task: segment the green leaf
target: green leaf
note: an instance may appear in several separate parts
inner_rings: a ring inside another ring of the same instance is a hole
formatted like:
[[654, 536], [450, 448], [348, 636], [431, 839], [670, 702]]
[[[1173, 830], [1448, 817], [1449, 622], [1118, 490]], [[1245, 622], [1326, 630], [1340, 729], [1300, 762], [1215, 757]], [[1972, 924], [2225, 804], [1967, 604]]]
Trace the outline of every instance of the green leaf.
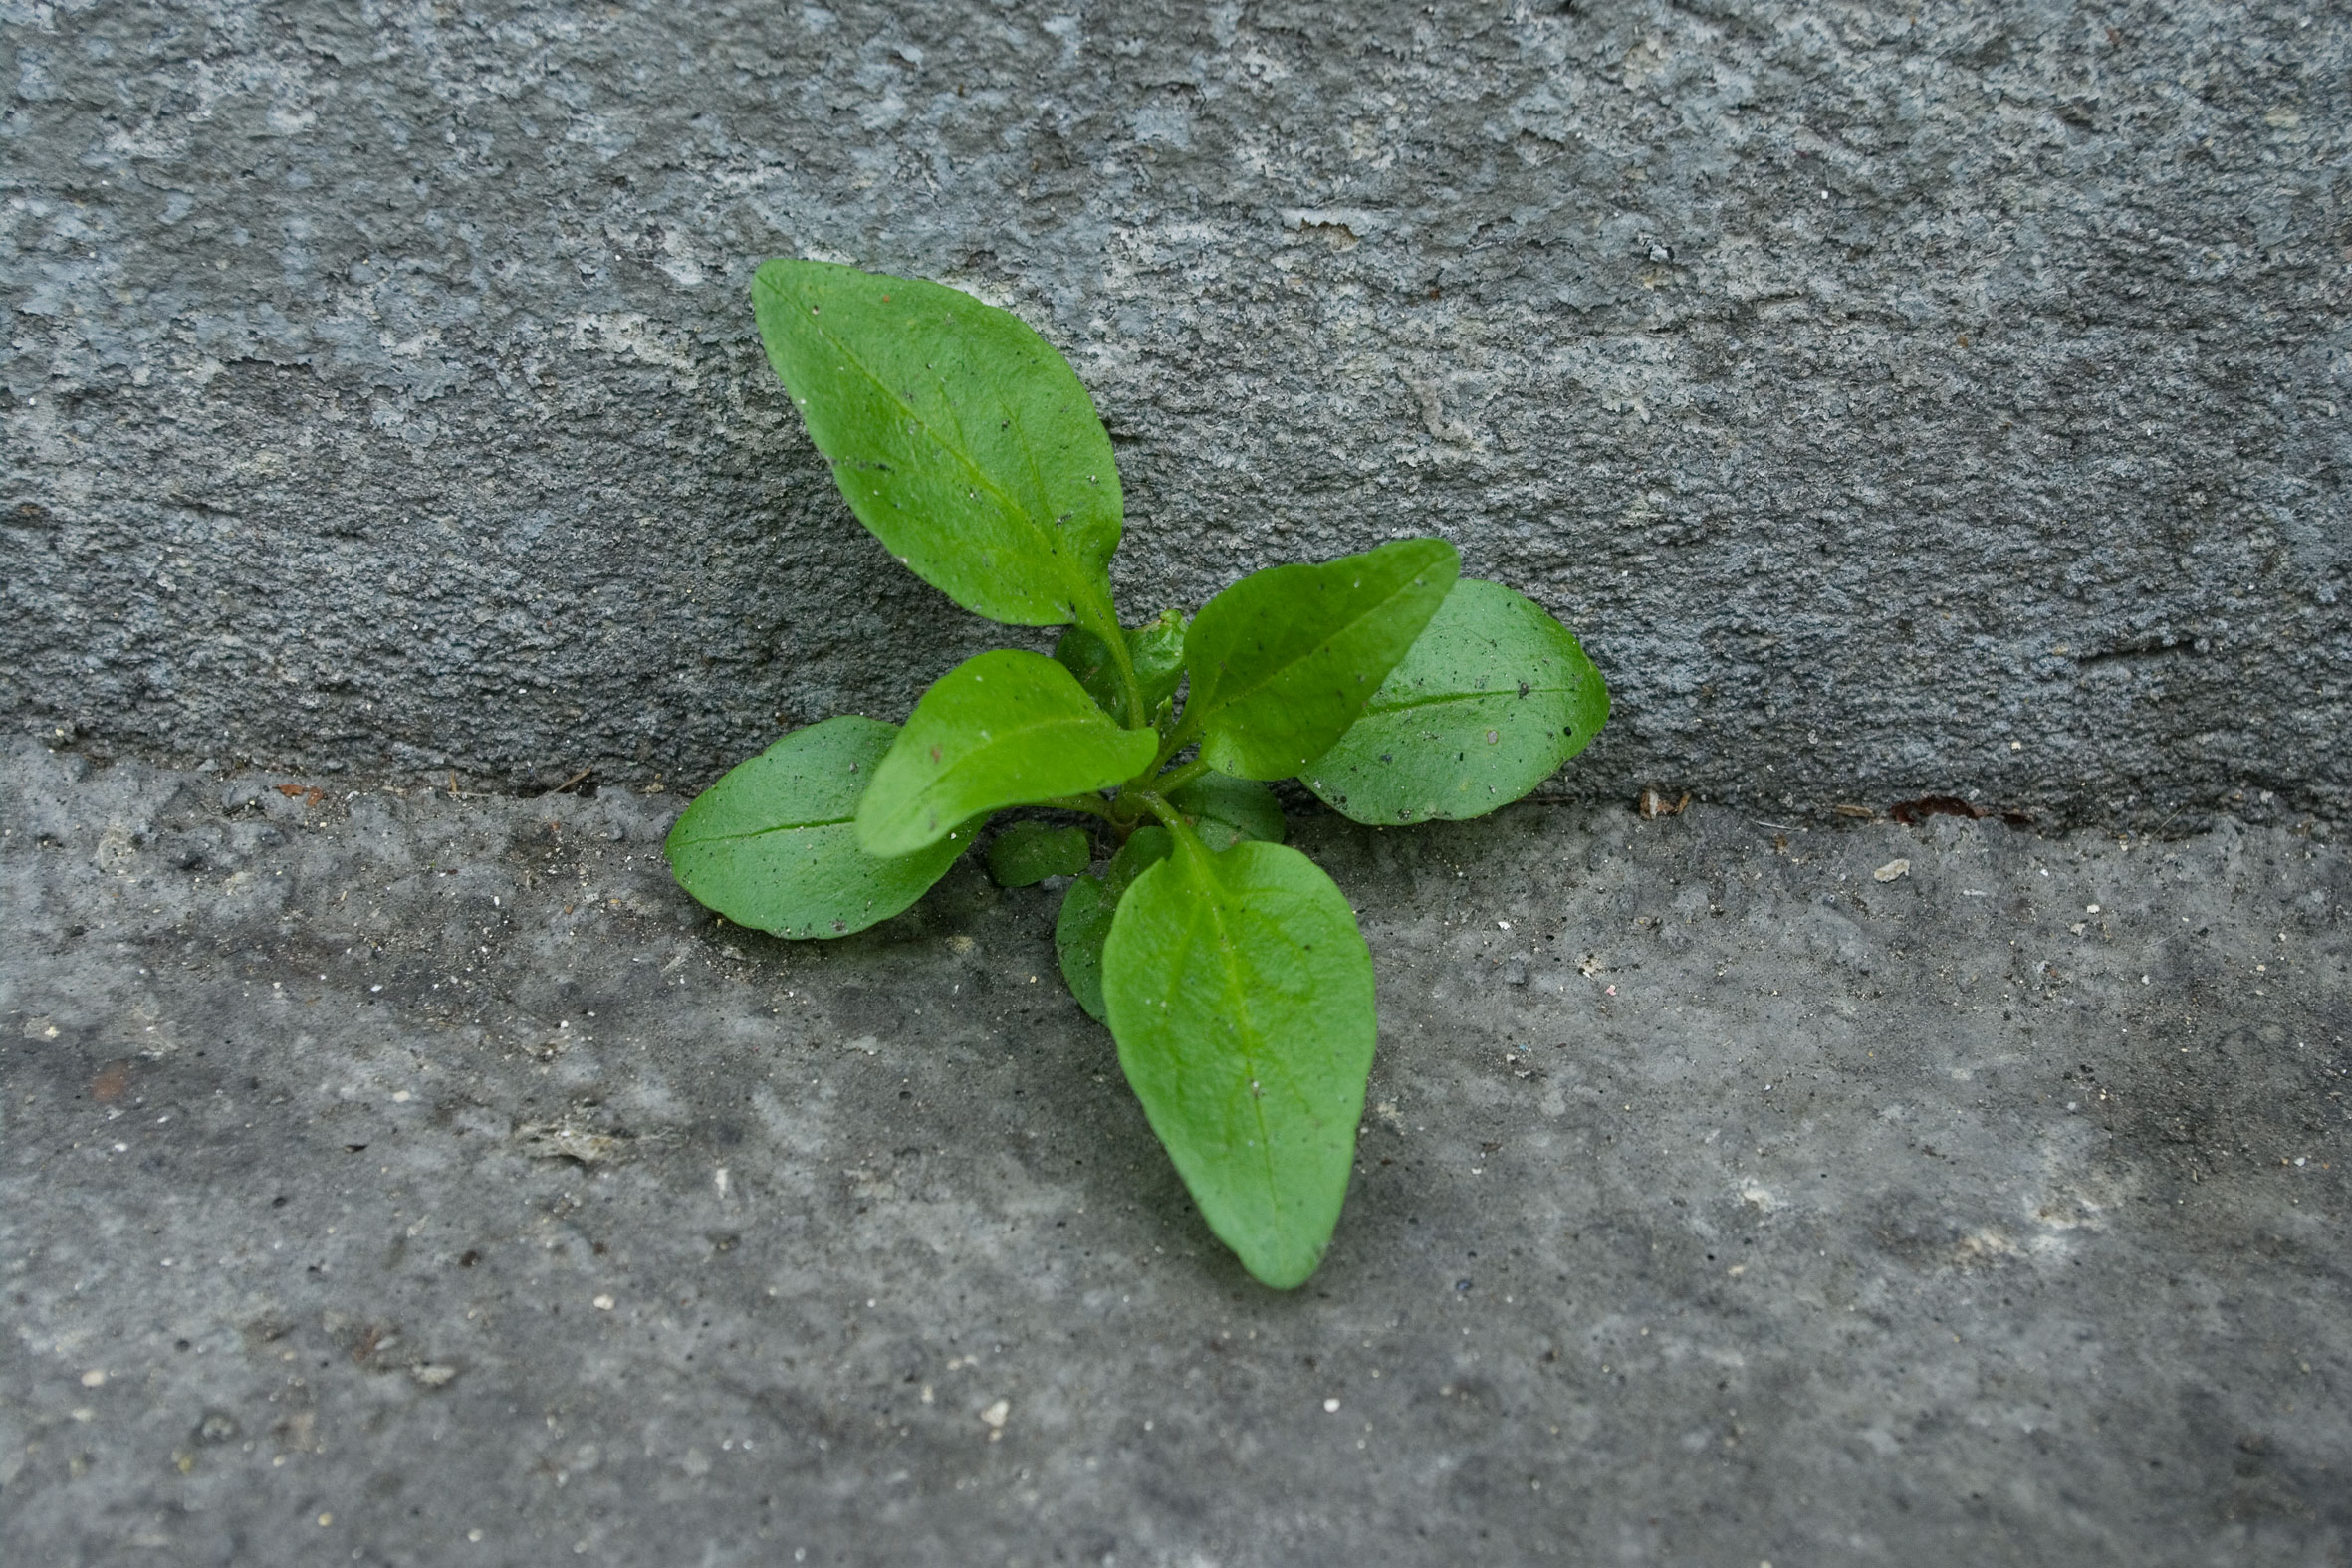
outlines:
[[878, 858], [862, 849], [852, 822], [857, 802], [898, 731], [894, 725], [845, 715], [792, 733], [732, 771], [692, 802], [670, 831], [665, 848], [675, 879], [693, 898], [739, 924], [790, 938], [832, 938], [862, 929], [907, 909], [968, 848], [980, 823], [965, 822], [927, 847], [896, 858]]
[[1201, 758], [1228, 776], [1265, 781], [1289, 776], [1336, 742], [1441, 604], [1459, 571], [1459, 553], [1443, 539], [1401, 541], [1318, 565], [1283, 565], [1251, 574], [1219, 594], [1200, 611], [1187, 632], [1186, 653], [1192, 684], [1182, 730], [1201, 736]]
[[1287, 837], [1287, 826], [1280, 802], [1263, 784], [1210, 772], [1172, 792], [1168, 798], [1179, 811], [1195, 819], [1195, 830], [1210, 849], [1219, 851], [1245, 839], [1281, 843]]
[[[1173, 853], [1173, 840], [1165, 828], [1147, 825], [1136, 830], [1109, 863], [1103, 875], [1078, 878], [1065, 895], [1056, 928], [1056, 944], [1065, 981], [1083, 1008], [1098, 1021], [1108, 1021], [1102, 999], [1102, 950], [1122, 895], [1138, 876]], [[1280, 843], [1287, 829], [1280, 804], [1263, 785], [1211, 773], [1173, 793], [1170, 799], [1180, 811], [1197, 818], [1195, 832], [1209, 848], [1217, 850], [1248, 838]]]
[[1301, 780], [1318, 797], [1356, 821], [1375, 823], [1478, 817], [1526, 794], [1589, 743], [1610, 707], [1603, 680], [1568, 630], [1527, 597], [1501, 584], [1466, 578], [1458, 582], [1428, 626], [1374, 695], [1365, 713], [1328, 752], [1300, 771]]
[[921, 698], [896, 742], [874, 770], [873, 782], [855, 812], [859, 840], [871, 854], [906, 854], [931, 843], [974, 814], [1097, 789], [1129, 779], [1151, 764], [1158, 746], [1152, 731], [1118, 729], [1082, 691], [1067, 669], [1041, 654], [1000, 649], [971, 658], [941, 678]]
[[1188, 832], [1179, 832], [1175, 855], [1145, 871], [1120, 901], [1103, 954], [1103, 994], [1122, 1068], [1206, 1220], [1255, 1277], [1274, 1288], [1294, 1288], [1314, 1272], [1344, 1201], [1376, 1033], [1372, 961], [1346, 901], [1327, 876], [1294, 849], [1253, 841], [1213, 854]]
[[1183, 673], [1185, 620], [1180, 611], [1170, 609], [1145, 626], [1125, 629], [1123, 635], [1142, 690], [1146, 710], [1140, 719], [1129, 719], [1124, 687], [1107, 643], [1088, 629], [1077, 625], [1064, 632], [1054, 650], [1054, 657], [1071, 670], [1084, 690], [1121, 724], [1138, 729], [1151, 722], [1155, 710], [1175, 692]]
[[1127, 630], [1126, 637], [1147, 710], [1156, 710], [1175, 694], [1186, 667], [1184, 651], [1188, 618], [1178, 609], [1168, 609], [1147, 625]]
[[1172, 853], [1173, 841], [1164, 827], [1144, 827], [1136, 830], [1113, 858], [1102, 876], [1084, 876], [1073, 882], [1064, 898], [1056, 927], [1057, 952], [1066, 983], [1084, 1010], [1098, 1022], [1107, 1021], [1102, 993], [1102, 950], [1121, 898], [1137, 876]]
[[1057, 827], [1038, 821], [1020, 821], [1002, 830], [989, 846], [988, 863], [992, 875], [999, 884], [1008, 888], [1029, 886], [1056, 875], [1072, 875], [1085, 871], [1093, 856], [1087, 832], [1074, 826]]
[[965, 607], [1003, 622], [1033, 625], [1109, 620], [1105, 566], [1121, 536], [1121, 498], [1112, 449], [1086, 392], [1059, 354], [1020, 319], [939, 284], [870, 274], [824, 262], [774, 260], [760, 266], [752, 288], [757, 323], [769, 356], [854, 513], [903, 563]]
[[1076, 878], [1065, 892], [1058, 917], [1055, 934], [1057, 952], [1066, 985], [1083, 1009], [1099, 1023], [1105, 1019], [1101, 994], [1101, 950], [1117, 907], [1100, 877], [1089, 875]]

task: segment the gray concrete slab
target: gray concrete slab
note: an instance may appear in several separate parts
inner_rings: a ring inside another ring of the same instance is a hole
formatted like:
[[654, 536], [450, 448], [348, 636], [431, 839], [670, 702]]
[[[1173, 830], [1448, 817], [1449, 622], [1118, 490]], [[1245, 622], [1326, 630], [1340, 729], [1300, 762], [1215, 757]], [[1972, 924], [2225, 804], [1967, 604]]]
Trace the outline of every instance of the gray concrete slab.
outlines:
[[1133, 517], [1118, 581], [1131, 617], [1198, 601], [1249, 568], [1433, 530], [1579, 630], [1619, 694], [1618, 716], [1577, 775], [1613, 799], [1648, 782], [1779, 810], [1955, 791], [2068, 823], [2345, 812], [2352, 643], [2344, 480], [2352, 391], [2344, 218], [2352, 127], [2352, 10], [2300, 0], [2144, 0], [2085, 6], [1785, 0], [1169, 5], [382, 5], [124, 2], [8, 8], [1, 169], [0, 714], [149, 755], [544, 787], [592, 763], [605, 781], [700, 785], [790, 725], [852, 710], [898, 719], [927, 680], [999, 636], [897, 572], [847, 517], [756, 349], [744, 290], [760, 258], [803, 253], [945, 279], [1019, 311], [1072, 356], [1113, 430]]
[[997, 891], [967, 861], [918, 909], [855, 939], [795, 947], [713, 923], [672, 888], [657, 855], [673, 794], [471, 798], [90, 763], [19, 744], [0, 768], [0, 1559], [15, 1564], [970, 1563], [2343, 1564], [2352, 1548], [2347, 859], [2326, 833], [2225, 826], [2190, 840], [2034, 835], [1988, 821], [1786, 829], [1718, 807], [1647, 822], [1622, 809], [1522, 804], [1484, 822], [1382, 832], [1302, 813], [1292, 824], [1358, 906], [1380, 970], [1381, 1040], [1356, 1186], [1325, 1268], [1290, 1296], [1255, 1287], [1203, 1231], [1118, 1077], [1109, 1043], [1055, 984], [1051, 889]]

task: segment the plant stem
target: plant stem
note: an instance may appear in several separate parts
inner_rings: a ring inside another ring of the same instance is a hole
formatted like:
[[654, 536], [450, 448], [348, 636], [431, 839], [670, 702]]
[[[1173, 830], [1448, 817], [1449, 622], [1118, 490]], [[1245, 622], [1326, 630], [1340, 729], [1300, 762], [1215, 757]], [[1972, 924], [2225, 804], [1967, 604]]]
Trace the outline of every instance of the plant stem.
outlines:
[[1113, 814], [1109, 805], [1097, 796], [1089, 795], [1066, 795], [1054, 797], [1038, 801], [1039, 805], [1087, 813], [1110, 820]]
[[1155, 779], [1151, 786], [1153, 791], [1164, 795], [1172, 793], [1211, 770], [1206, 762], [1196, 757], [1194, 760]]
[[1197, 728], [1193, 721], [1195, 715], [1188, 700], [1187, 709], [1161, 748], [1157, 757], [1147, 772], [1155, 775], [1173, 757], [1197, 737]]

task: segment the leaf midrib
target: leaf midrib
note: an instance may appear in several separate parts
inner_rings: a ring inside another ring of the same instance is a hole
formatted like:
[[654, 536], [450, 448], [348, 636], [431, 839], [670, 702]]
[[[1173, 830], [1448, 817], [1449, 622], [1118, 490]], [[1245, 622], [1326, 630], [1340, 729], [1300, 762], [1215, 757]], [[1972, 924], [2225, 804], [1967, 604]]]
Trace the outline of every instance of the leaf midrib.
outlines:
[[[1063, 577], [1065, 585], [1077, 585], [1060, 567], [1062, 561], [1076, 560], [1074, 544], [1066, 539], [1059, 542], [1073, 547], [1066, 553], [1055, 547], [1054, 526], [1040, 523], [1028, 508], [983, 470], [965, 449], [944, 439], [937, 426], [868, 366], [861, 357], [823, 324], [821, 313], [810, 313], [808, 318], [816, 335], [838, 351], [874, 388], [904, 412], [962, 465], [977, 483], [1005, 505], [1018, 520], [1038, 536], [1057, 564], [1057, 574]], [[769, 291], [782, 299], [789, 310], [796, 303], [778, 286], [768, 285]], [[1017, 418], [1014, 423], [1028, 452], [1027, 432]], [[1079, 595], [1072, 593], [1072, 606]]]
[[[1227, 888], [1210, 867], [1196, 865], [1200, 856], [1196, 852], [1195, 863], [1185, 865], [1188, 876], [1203, 885], [1206, 896], [1195, 900], [1193, 927], [1206, 920], [1213, 928], [1212, 934], [1237, 1017], [1236, 1039], [1257, 1040], [1256, 1027], [1243, 1028], [1242, 1023], [1253, 1020], [1245, 1005], [1247, 994], [1236, 964], [1237, 949], [1222, 915], [1222, 905], [1217, 895]], [[1251, 1096], [1251, 1111], [1256, 1124], [1268, 1199], [1272, 1202], [1281, 1189], [1274, 1170], [1271, 1136], [1266, 1124], [1263, 1097]], [[1250, 1081], [1264, 1082], [1258, 1057], [1246, 1046], [1236, 1046], [1247, 1071], [1244, 1093]]]
[[787, 823], [738, 833], [700, 835], [689, 837], [686, 841], [687, 846], [741, 841], [766, 836], [780, 832], [796, 831], [824, 826], [854, 826], [854, 815], [848, 817]]
[[1570, 696], [1575, 691], [1573, 687], [1530, 684], [1524, 694], [1514, 685], [1482, 691], [1448, 693], [1432, 696], [1416, 696], [1410, 701], [1382, 704], [1376, 694], [1365, 710], [1364, 717], [1382, 716], [1411, 711], [1418, 708], [1442, 706], [1454, 703], [1489, 700], [1499, 698], [1525, 699], [1540, 695]]

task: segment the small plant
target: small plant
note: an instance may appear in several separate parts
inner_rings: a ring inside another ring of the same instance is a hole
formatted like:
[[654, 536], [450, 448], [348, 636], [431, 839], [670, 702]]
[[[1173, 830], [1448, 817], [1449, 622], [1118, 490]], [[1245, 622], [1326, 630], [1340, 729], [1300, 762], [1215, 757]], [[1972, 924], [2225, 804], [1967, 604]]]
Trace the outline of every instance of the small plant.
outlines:
[[1098, 874], [1086, 831], [1027, 818], [994, 837], [988, 864], [1006, 886], [1072, 874], [1055, 934], [1062, 972], [1081, 1007], [1110, 1027], [1124, 1074], [1212, 1230], [1266, 1285], [1290, 1289], [1312, 1274], [1336, 1227], [1376, 1038], [1371, 954], [1338, 887], [1285, 839], [1284, 813], [1264, 782], [1293, 777], [1342, 815], [1374, 825], [1478, 816], [1527, 793], [1589, 741], [1608, 713], [1604, 684], [1567, 630], [1515, 590], [1459, 575], [1456, 548], [1437, 538], [1402, 540], [1319, 564], [1285, 564], [1246, 575], [1188, 617], [1172, 609], [1135, 628], [1118, 619], [1106, 568], [1122, 533], [1121, 493], [1110, 444], [1086, 392], [1058, 353], [1017, 318], [949, 288], [815, 262], [772, 261], [759, 268], [752, 292], [765, 348], [854, 513], [901, 562], [967, 609], [1010, 625], [1066, 625], [1053, 655], [999, 649], [965, 661], [925, 691], [903, 726], [842, 716], [789, 734], [696, 798], [667, 839], [672, 871], [688, 893], [729, 919], [788, 938], [832, 938], [905, 910], [971, 845], [994, 813], [1023, 805], [1087, 814], [1114, 851]]

